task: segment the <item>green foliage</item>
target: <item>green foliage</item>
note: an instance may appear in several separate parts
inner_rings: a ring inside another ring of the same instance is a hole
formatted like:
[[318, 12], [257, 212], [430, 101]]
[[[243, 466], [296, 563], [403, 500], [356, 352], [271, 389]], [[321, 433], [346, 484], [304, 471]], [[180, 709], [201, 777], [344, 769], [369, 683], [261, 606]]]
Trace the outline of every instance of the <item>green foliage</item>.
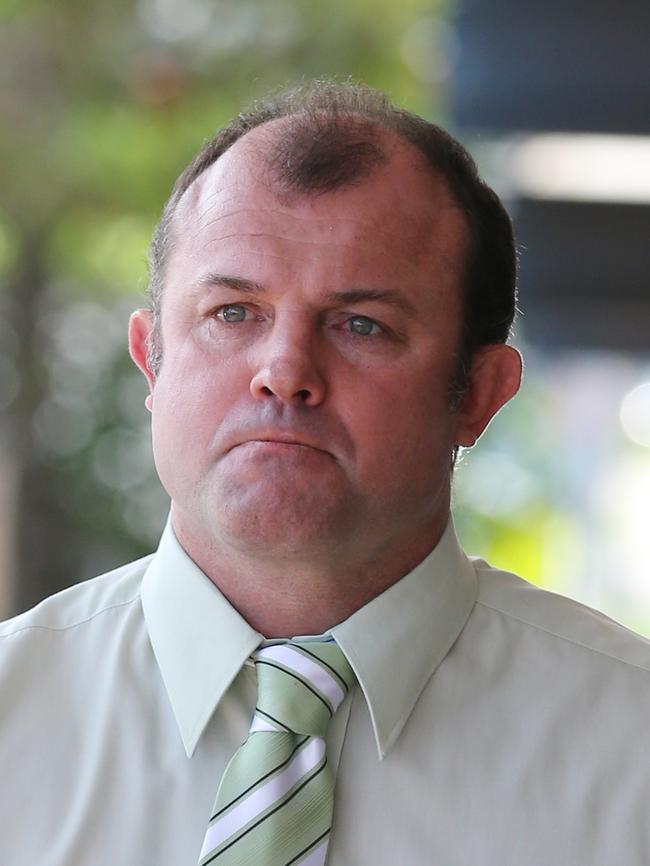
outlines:
[[[33, 485], [48, 493], [47, 508], [68, 548], [75, 548], [81, 573], [62, 577], [56, 555], [42, 563], [50, 589], [142, 553], [155, 544], [167, 504], [152, 468], [144, 384], [125, 351], [128, 308], [143, 303], [148, 240], [175, 178], [207, 138], [250, 102], [273, 89], [314, 77], [354, 78], [385, 89], [406, 106], [429, 114], [439, 101], [435, 83], [417, 74], [412, 35], [423, 21], [444, 24], [441, 10], [425, 0], [409, 0], [387, 5], [369, 0], [334, 0], [327, 4], [295, 0], [58, 0], [49, 3], [2, 0], [0, 44], [3, 60], [0, 82], [0, 161], [11, 169], [3, 175], [0, 221], [0, 273], [5, 274], [4, 325], [0, 365], [9, 374], [0, 402], [5, 410], [5, 430], [16, 430], [16, 460], [29, 465]], [[28, 549], [34, 526], [21, 527]], [[19, 521], [32, 520], [28, 501], [31, 492]]]

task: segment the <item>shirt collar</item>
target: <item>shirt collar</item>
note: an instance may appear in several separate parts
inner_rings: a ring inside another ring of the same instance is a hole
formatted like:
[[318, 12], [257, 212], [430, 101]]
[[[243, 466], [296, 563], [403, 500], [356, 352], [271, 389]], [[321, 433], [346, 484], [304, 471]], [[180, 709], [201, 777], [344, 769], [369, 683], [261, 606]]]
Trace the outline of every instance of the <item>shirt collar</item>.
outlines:
[[416, 568], [331, 631], [352, 666], [366, 699], [372, 721], [379, 757], [383, 759], [400, 734], [427, 682], [452, 647], [469, 617], [477, 596], [477, 580], [473, 565], [459, 547], [451, 517], [446, 530], [435, 548]]
[[[379, 756], [383, 758], [400, 734], [424, 686], [448, 652], [466, 623], [477, 596], [475, 569], [459, 547], [451, 519], [437, 546], [415, 569], [330, 631], [352, 665], [369, 708]], [[142, 598], [144, 616], [152, 645], [188, 757], [193, 754], [199, 739], [221, 699], [247, 659], [262, 642], [264, 636], [253, 630], [181, 547], [168, 520], [157, 552], [143, 577]]]
[[188, 756], [193, 754], [199, 739], [222, 697], [246, 661], [263, 639], [241, 616], [220, 592], [215, 585], [182, 549], [168, 520], [157, 551], [144, 576], [141, 593], [145, 621], [153, 649]]

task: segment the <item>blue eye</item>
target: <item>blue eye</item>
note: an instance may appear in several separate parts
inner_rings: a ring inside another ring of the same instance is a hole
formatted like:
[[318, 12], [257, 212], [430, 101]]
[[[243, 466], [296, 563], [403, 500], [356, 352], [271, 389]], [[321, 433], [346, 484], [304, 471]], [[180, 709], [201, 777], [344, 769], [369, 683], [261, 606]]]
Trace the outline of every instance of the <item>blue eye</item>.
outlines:
[[380, 330], [378, 325], [370, 318], [363, 316], [353, 316], [349, 321], [350, 330], [354, 333], [363, 336], [369, 336], [373, 333], [375, 333]]
[[246, 317], [246, 309], [243, 305], [231, 304], [224, 306], [217, 311], [217, 316], [228, 323], [236, 323], [244, 321]]

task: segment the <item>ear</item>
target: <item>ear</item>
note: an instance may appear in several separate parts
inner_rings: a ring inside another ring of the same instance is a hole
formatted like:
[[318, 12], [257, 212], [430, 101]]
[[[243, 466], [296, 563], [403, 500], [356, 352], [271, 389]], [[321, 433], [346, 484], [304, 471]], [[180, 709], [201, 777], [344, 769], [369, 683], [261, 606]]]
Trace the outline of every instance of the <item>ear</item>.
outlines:
[[482, 434], [498, 411], [516, 394], [520, 386], [522, 371], [522, 360], [518, 351], [513, 347], [501, 344], [481, 346], [475, 353], [472, 362], [467, 389], [457, 410], [456, 445], [471, 447]]
[[145, 401], [146, 408], [151, 412], [153, 395], [155, 384], [155, 376], [148, 364], [148, 357], [149, 341], [153, 326], [152, 311], [147, 309], [139, 309], [131, 314], [128, 331], [129, 351], [132, 359], [146, 378], [149, 388], [149, 393]]

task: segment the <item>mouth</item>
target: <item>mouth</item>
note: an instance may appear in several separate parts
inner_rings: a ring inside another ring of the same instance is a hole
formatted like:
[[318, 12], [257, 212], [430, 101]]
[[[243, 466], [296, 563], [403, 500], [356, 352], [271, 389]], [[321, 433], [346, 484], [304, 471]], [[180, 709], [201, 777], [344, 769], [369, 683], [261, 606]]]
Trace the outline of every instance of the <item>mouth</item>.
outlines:
[[305, 442], [296, 440], [269, 438], [254, 438], [238, 444], [242, 445], [258, 445], [262, 447], [276, 447], [280, 449], [305, 449], [327, 453], [322, 449]]
[[241, 447], [247, 446], [262, 451], [274, 451], [278, 453], [305, 452], [309, 451], [314, 452], [319, 452], [328, 456], [332, 456], [330, 452], [311, 442], [286, 434], [273, 434], [271, 435], [255, 436], [234, 444], [230, 450], [234, 450]]

